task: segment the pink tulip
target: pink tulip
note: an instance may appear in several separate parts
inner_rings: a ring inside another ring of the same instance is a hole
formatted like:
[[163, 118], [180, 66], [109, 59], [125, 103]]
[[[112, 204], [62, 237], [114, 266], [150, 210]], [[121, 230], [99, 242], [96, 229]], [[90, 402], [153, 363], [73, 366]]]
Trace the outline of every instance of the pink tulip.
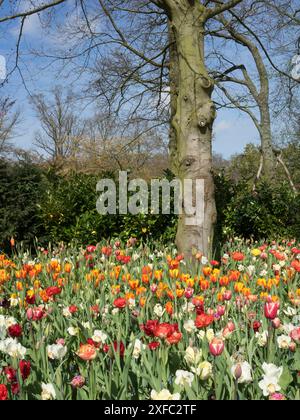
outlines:
[[220, 316], [220, 317], [224, 315], [226, 311], [226, 307], [224, 306], [219, 305], [218, 307], [217, 305], [217, 315]]
[[151, 292], [154, 293], [156, 292], [158, 287], [157, 284], [155, 284], [155, 283], [151, 285], [150, 288]]
[[38, 321], [44, 318], [45, 317], [45, 313], [43, 309], [39, 307], [34, 307], [36, 308], [29, 308], [27, 311], [27, 319], [30, 320], [34, 321]]
[[279, 318], [276, 318], [272, 320], [272, 324], [275, 329], [276, 329], [280, 328], [281, 324], [281, 322]]
[[267, 302], [265, 305], [264, 310], [265, 316], [267, 319], [274, 320], [277, 316], [279, 309], [279, 304], [276, 302]]
[[223, 297], [224, 300], [226, 301], [230, 301], [232, 297], [232, 292], [230, 290], [226, 290], [228, 291], [224, 292]]
[[209, 347], [210, 353], [215, 357], [220, 356], [223, 352], [225, 347], [224, 342], [222, 339], [218, 338], [215, 338], [210, 342]]
[[290, 336], [294, 342], [295, 342], [300, 344], [300, 326], [299, 328], [295, 328], [295, 329], [291, 331]]
[[194, 293], [194, 289], [193, 289], [189, 287], [185, 289], [185, 297], [188, 299], [192, 298], [192, 297]]
[[235, 330], [235, 326], [234, 322], [230, 321], [229, 321], [226, 327], [227, 327], [230, 332], [236, 331]]

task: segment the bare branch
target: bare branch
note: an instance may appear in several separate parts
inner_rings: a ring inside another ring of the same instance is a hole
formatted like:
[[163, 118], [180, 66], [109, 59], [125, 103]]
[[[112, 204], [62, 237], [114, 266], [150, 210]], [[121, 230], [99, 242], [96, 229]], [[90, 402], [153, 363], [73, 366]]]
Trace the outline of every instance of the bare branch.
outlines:
[[214, 17], [226, 11], [231, 9], [243, 1], [244, 0], [231, 0], [225, 3], [224, 3], [220, 1], [220, 4], [213, 9], [209, 9], [209, 7], [206, 12], [206, 20]]
[[128, 43], [124, 35], [113, 18], [111, 14], [107, 8], [105, 6], [103, 1], [102, 0], [98, 0], [99, 3], [103, 10], [103, 11], [108, 18], [116, 33], [119, 35], [122, 45], [131, 52], [148, 63], [156, 67], [161, 67], [161, 64], [154, 61], [149, 58], [148, 58], [141, 52], [137, 50], [131, 45]]
[[56, 0], [52, 2], [44, 5], [42, 5], [34, 9], [29, 10], [13, 15], [0, 18], [0, 23], [19, 18], [23, 18], [26, 17], [39, 13], [43, 11], [61, 4], [67, 1], [65, 0]]
[[218, 87], [225, 95], [232, 104], [238, 109], [248, 114], [251, 118], [260, 134], [262, 134], [261, 127], [261, 126], [258, 120], [253, 112], [247, 107], [240, 104], [240, 102], [231, 95], [224, 86], [217, 82], [216, 84]]

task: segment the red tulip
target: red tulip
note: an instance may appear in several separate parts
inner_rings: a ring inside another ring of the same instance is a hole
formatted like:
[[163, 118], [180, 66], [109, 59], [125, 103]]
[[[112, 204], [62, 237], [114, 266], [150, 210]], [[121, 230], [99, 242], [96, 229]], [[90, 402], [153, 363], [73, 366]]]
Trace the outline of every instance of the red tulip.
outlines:
[[261, 327], [261, 322], [259, 321], [254, 321], [253, 324], [253, 329], [255, 333], [258, 332]]
[[62, 289], [56, 286], [51, 286], [46, 289], [46, 293], [49, 298], [60, 294], [62, 290]]
[[207, 327], [214, 322], [214, 316], [212, 315], [208, 315], [204, 313], [196, 316], [195, 325], [198, 328], [205, 328]]
[[118, 298], [114, 300], [113, 305], [117, 308], [121, 309], [125, 308], [127, 303], [126, 299], [122, 298]]
[[166, 338], [166, 342], [171, 345], [177, 344], [182, 338], [182, 333], [180, 332], [174, 331], [173, 333]]
[[156, 328], [159, 324], [160, 323], [156, 320], [149, 320], [145, 323], [147, 324], [143, 324], [140, 326], [141, 330], [143, 330], [147, 336], [149, 336], [154, 337]]
[[23, 381], [26, 381], [30, 375], [31, 369], [31, 365], [30, 361], [22, 360], [19, 364], [21, 374]]
[[294, 260], [291, 264], [292, 267], [298, 272], [300, 272], [300, 261]]
[[113, 345], [114, 347], [115, 352], [119, 354], [121, 358], [124, 357], [125, 350], [125, 346], [123, 342], [120, 342], [114, 341]]
[[158, 342], [154, 342], [156, 341], [149, 343], [148, 346], [150, 350], [154, 350], [158, 348], [160, 345], [160, 343]]
[[277, 316], [279, 310], [279, 306], [278, 302], [267, 302], [265, 305], [264, 310], [265, 316], [267, 319], [274, 320]]
[[23, 331], [21, 326], [17, 324], [13, 325], [8, 328], [8, 333], [11, 338], [18, 338], [22, 336], [22, 333]]
[[17, 374], [16, 370], [11, 367], [5, 367], [3, 370], [3, 372], [7, 380], [7, 382], [11, 384], [12, 383], [16, 382], [17, 378]]
[[94, 253], [96, 250], [96, 246], [90, 245], [88, 246], [87, 247], [87, 252], [90, 253]]
[[220, 356], [223, 352], [225, 347], [224, 342], [222, 339], [218, 338], [214, 338], [210, 343], [209, 345], [210, 353], [215, 357]]
[[239, 262], [244, 260], [245, 258], [244, 254], [240, 252], [233, 252], [232, 255], [233, 260], [235, 261], [239, 261]]
[[0, 401], [6, 401], [8, 398], [8, 391], [5, 385], [1, 384], [0, 385]]
[[69, 312], [72, 314], [75, 314], [78, 310], [77, 306], [73, 305], [72, 304], [69, 308]]
[[13, 395], [17, 395], [20, 391], [20, 387], [18, 383], [16, 382], [15, 382], [11, 384], [11, 390]]
[[168, 323], [160, 323], [162, 324], [158, 324], [154, 331], [154, 336], [159, 338], [164, 339], [171, 335], [175, 330], [173, 326], [174, 325], [172, 325]]

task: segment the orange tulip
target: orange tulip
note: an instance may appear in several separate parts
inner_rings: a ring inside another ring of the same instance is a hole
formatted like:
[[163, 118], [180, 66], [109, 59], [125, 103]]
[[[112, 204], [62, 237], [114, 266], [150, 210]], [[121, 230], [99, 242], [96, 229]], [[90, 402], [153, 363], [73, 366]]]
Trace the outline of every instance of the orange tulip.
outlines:
[[78, 357], [83, 360], [86, 361], [91, 361], [95, 359], [97, 355], [97, 353], [95, 347], [89, 344], [85, 344], [87, 345], [81, 345], [77, 353]]

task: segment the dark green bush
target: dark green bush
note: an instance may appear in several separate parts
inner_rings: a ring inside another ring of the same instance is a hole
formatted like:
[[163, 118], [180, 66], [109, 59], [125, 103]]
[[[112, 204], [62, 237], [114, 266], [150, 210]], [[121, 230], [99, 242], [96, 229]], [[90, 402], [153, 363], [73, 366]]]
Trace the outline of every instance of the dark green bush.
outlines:
[[294, 194], [288, 183], [283, 183], [273, 186], [261, 182], [258, 186], [256, 192], [253, 192], [250, 186], [245, 182], [241, 182], [234, 187], [234, 193], [224, 212], [223, 227], [223, 232], [226, 236], [231, 235], [240, 236], [245, 238], [264, 239], [291, 238], [300, 238], [300, 202], [299, 195]]
[[13, 235], [18, 240], [22, 240], [25, 246], [29, 246], [33, 241], [36, 236], [43, 239], [44, 233], [44, 228], [43, 223], [39, 216], [38, 209], [38, 203], [42, 194], [43, 188], [43, 180], [42, 171], [37, 167], [28, 162], [14, 163], [7, 163], [1, 159], [0, 167], [0, 249], [9, 250], [9, 240]]
[[[113, 177], [113, 174], [90, 175], [79, 173], [73, 173], [63, 176], [41, 168], [29, 162], [11, 163], [0, 161], [0, 249], [9, 250], [9, 240], [12, 235], [26, 247], [34, 244], [35, 236], [41, 245], [47, 246], [48, 242], [56, 243], [76, 241], [80, 244], [94, 244], [101, 240], [119, 237], [124, 240], [133, 235], [143, 241], [151, 240], [167, 243], [175, 240], [177, 216], [171, 215], [118, 215], [99, 215], [96, 209], [97, 194], [96, 185], [101, 178]], [[250, 184], [245, 181], [234, 183], [223, 172], [215, 176], [218, 217], [215, 239], [215, 250], [229, 236], [238, 236], [257, 239], [296, 238], [300, 239], [300, 197], [292, 192], [290, 186], [285, 182], [272, 187], [263, 183], [259, 185], [255, 194], [252, 191]], [[165, 176], [172, 180], [172, 175], [169, 171]]]

